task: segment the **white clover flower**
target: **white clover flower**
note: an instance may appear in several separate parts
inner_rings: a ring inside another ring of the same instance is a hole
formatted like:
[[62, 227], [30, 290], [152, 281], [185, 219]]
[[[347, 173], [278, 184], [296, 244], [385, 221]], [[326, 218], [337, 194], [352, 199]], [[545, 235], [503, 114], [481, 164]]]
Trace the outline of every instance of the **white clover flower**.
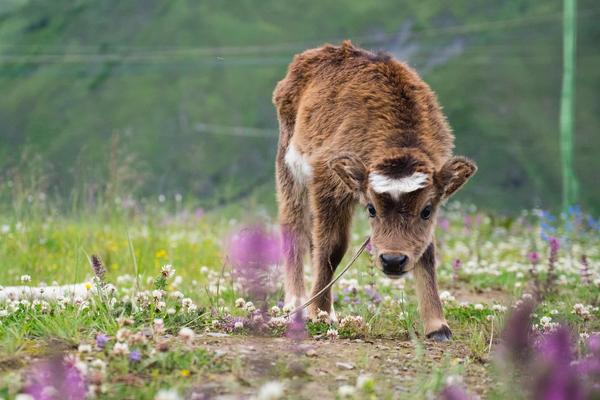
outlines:
[[175, 291], [170, 293], [170, 297], [177, 299], [181, 299], [184, 298], [184, 294], [182, 292], [178, 291]]
[[127, 343], [116, 342], [112, 350], [112, 354], [117, 356], [122, 355], [128, 355], [129, 353], [129, 347]]
[[81, 353], [91, 353], [92, 351], [92, 346], [89, 344], [80, 344], [78, 347], [78, 352]]
[[193, 330], [187, 327], [182, 327], [179, 332], [178, 334], [179, 338], [185, 342], [185, 343], [190, 344], [192, 343], [195, 337], [195, 334]]
[[174, 275], [176, 270], [173, 268], [171, 264], [165, 264], [161, 269], [161, 274], [166, 278], [168, 278]]
[[276, 316], [280, 314], [281, 313], [281, 309], [277, 306], [273, 306], [270, 310], [270, 312], [272, 316]]
[[492, 310], [496, 312], [505, 312], [507, 311], [507, 307], [503, 305], [499, 304], [495, 304], [492, 306]]
[[192, 313], [196, 311], [197, 310], [197, 306], [195, 304], [191, 304], [187, 309], [186, 312], [188, 313]]
[[180, 400], [181, 398], [178, 393], [175, 389], [160, 389], [156, 394], [154, 398], [154, 400]]
[[20, 281], [23, 283], [27, 283], [31, 281], [31, 276], [29, 275], [23, 275], [20, 277]]
[[354, 316], [350, 315], [343, 318], [342, 318], [339, 324], [340, 328], [359, 329], [363, 327], [364, 326], [364, 322], [362, 317], [360, 316]]
[[243, 329], [244, 325], [245, 324], [241, 321], [236, 321], [234, 325], [234, 329], [236, 330], [240, 330]]
[[474, 305], [474, 309], [477, 310], [484, 310], [484, 308], [483, 304], [478, 303]]
[[172, 315], [176, 314], [176, 309], [171, 307], [166, 310], [166, 312], [168, 315]]
[[338, 388], [338, 396], [343, 399], [351, 398], [355, 395], [356, 391], [355, 387], [348, 385], [343, 385]]
[[580, 303], [576, 303], [578, 304], [573, 305], [573, 308], [572, 313], [582, 317], [586, 319], [590, 316], [590, 312], [592, 308], [592, 306], [587, 306]]
[[153, 320], [153, 329], [155, 334], [162, 334], [164, 331], [164, 323], [163, 319], [158, 318]]
[[[173, 281], [172, 284], [174, 287], [178, 287], [183, 282], [183, 278], [180, 276], [176, 276]], [[174, 273], [174, 270], [173, 271]]]
[[329, 339], [333, 340], [337, 339], [339, 335], [337, 330], [332, 328], [331, 328], [327, 331], [326, 335]]
[[125, 342], [130, 337], [131, 333], [132, 332], [128, 329], [126, 328], [122, 328], [118, 330], [115, 336], [116, 340], [120, 342]]
[[156, 300], [160, 300], [162, 298], [163, 294], [164, 293], [160, 290], [153, 290], [152, 293], [153, 298]]
[[455, 297], [448, 291], [442, 291], [440, 294], [440, 298], [442, 301], [446, 301], [451, 302], [455, 301]]
[[549, 325], [552, 320], [552, 318], [547, 316], [545, 316], [540, 319], [540, 324], [543, 326]]
[[329, 314], [327, 311], [319, 310], [316, 318], [318, 322], [325, 322], [325, 323], [329, 321]]
[[252, 302], [246, 302], [244, 307], [247, 312], [251, 313], [255, 311], [256, 309], [256, 308]]
[[101, 371], [105, 371], [107, 366], [106, 362], [101, 359], [95, 359], [90, 363], [90, 367]]
[[235, 300], [235, 307], [238, 308], [244, 308], [246, 304], [245, 300], [243, 298], [239, 298]]
[[522, 299], [527, 300], [532, 300], [533, 298], [532, 294], [528, 293], [523, 293], [522, 295]]
[[257, 399], [260, 400], [276, 400], [284, 398], [284, 393], [285, 389], [283, 384], [277, 381], [271, 381], [262, 385], [258, 392]]
[[288, 321], [286, 317], [274, 317], [270, 319], [268, 323], [271, 328], [282, 328], [286, 326]]
[[361, 374], [357, 379], [356, 383], [356, 387], [360, 390], [364, 391], [365, 392], [370, 392], [374, 389], [375, 383], [375, 382], [372, 376], [367, 374]]

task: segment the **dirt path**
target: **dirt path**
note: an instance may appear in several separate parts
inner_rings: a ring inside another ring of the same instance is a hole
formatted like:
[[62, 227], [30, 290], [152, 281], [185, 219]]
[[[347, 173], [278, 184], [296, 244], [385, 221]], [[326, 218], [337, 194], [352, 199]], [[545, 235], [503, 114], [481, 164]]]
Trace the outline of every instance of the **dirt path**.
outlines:
[[483, 363], [467, 362], [468, 349], [456, 341], [444, 344], [424, 342], [422, 349], [413, 342], [384, 339], [368, 340], [308, 340], [299, 346], [284, 338], [238, 337], [203, 337], [200, 343], [208, 349], [215, 351], [232, 366], [230, 372], [199, 378], [194, 392], [211, 396], [232, 394], [249, 395], [255, 393], [258, 386], [268, 380], [286, 380], [288, 398], [307, 399], [334, 399], [338, 389], [343, 384], [354, 386], [358, 375], [366, 373], [374, 375], [379, 394], [386, 394], [393, 398], [399, 398], [412, 390], [422, 376], [429, 377], [434, 367], [462, 363], [465, 369], [465, 382], [472, 393], [484, 395], [489, 382]]

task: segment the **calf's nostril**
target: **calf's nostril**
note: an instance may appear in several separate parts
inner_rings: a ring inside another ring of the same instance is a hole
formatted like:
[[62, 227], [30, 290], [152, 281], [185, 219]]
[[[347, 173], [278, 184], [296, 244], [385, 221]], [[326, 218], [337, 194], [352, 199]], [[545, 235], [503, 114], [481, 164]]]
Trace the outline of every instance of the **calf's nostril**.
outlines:
[[405, 255], [401, 255], [398, 257], [398, 261], [400, 266], [404, 266], [408, 260], [408, 257]]

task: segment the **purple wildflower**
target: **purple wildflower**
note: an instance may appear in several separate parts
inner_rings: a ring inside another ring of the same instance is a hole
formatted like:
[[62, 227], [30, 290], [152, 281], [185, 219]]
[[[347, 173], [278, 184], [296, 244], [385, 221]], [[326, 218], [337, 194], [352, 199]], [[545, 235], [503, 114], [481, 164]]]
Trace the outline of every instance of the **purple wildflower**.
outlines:
[[103, 281], [106, 273], [106, 269], [100, 257], [96, 255], [92, 255], [91, 258], [92, 268], [95, 275], [101, 282]]
[[129, 353], [129, 360], [132, 362], [136, 363], [140, 361], [141, 361], [142, 355], [140, 351], [138, 350], [134, 350]]
[[307, 334], [306, 326], [302, 310], [289, 317], [291, 318], [288, 324], [286, 335], [289, 338], [296, 341], [300, 341], [306, 338]]
[[258, 225], [253, 225], [242, 229], [234, 233], [230, 239], [228, 250], [228, 255], [234, 270], [234, 276], [247, 292], [251, 296], [258, 300], [264, 301], [270, 289], [269, 285], [270, 281], [269, 276], [272, 266], [278, 264], [282, 257], [280, 240], [277, 236], [269, 232], [262, 226]]
[[248, 318], [240, 317], [226, 317], [223, 321], [221, 325], [223, 329], [227, 332], [232, 332], [236, 330], [236, 326], [241, 326], [253, 328], [253, 323], [252, 325], [253, 320]]
[[528, 257], [529, 262], [533, 265], [535, 265], [539, 264], [540, 260], [539, 252], [533, 251], [529, 253], [527, 257]]
[[587, 343], [587, 348], [588, 352], [597, 356], [600, 357], [600, 334], [596, 334], [589, 337]]
[[449, 219], [444, 217], [440, 217], [438, 220], [438, 226], [444, 231], [448, 231], [449, 229]]
[[452, 261], [453, 275], [453, 280], [458, 280], [459, 274], [459, 272], [461, 268], [461, 264], [462, 264], [460, 259], [456, 259]]
[[369, 240], [365, 248], [370, 255], [372, 256], [373, 254], [373, 246], [371, 242], [371, 240]]
[[469, 400], [470, 398], [468, 394], [464, 390], [461, 386], [454, 384], [443, 387], [445, 388], [440, 392], [439, 399], [442, 400]]
[[365, 292], [365, 293], [375, 305], [381, 303], [382, 299], [382, 297], [377, 290], [375, 290], [372, 286], [368, 286], [364, 288]]
[[512, 312], [507, 321], [502, 335], [503, 343], [502, 351], [507, 357], [518, 365], [522, 365], [530, 356], [532, 343], [531, 338], [531, 324], [530, 317], [534, 307], [533, 302], [524, 302]]
[[580, 262], [581, 262], [580, 271], [580, 275], [583, 283], [587, 285], [591, 283], [591, 275], [592, 275], [589, 269], [589, 265], [588, 260], [586, 255], [582, 255]]
[[109, 339], [109, 337], [105, 334], [101, 333], [96, 335], [96, 346], [100, 349], [104, 349]]
[[85, 399], [87, 391], [86, 383], [82, 374], [74, 365], [65, 362], [62, 355], [57, 355], [34, 366], [28, 376], [28, 381], [24, 391], [36, 400], [81, 400]]
[[540, 371], [536, 380], [535, 378], [533, 389], [533, 398], [537, 399], [552, 400], [569, 399], [578, 400], [584, 398], [584, 390], [575, 369], [571, 364], [573, 360], [573, 355], [571, 347], [571, 336], [569, 330], [564, 327], [560, 327], [544, 336], [538, 350], [538, 361], [539, 367], [535, 370]]
[[556, 280], [556, 263], [558, 259], [558, 252], [560, 247], [560, 243], [557, 237], [551, 236], [549, 239], [550, 252], [549, 259], [549, 265], [545, 288], [545, 293], [551, 290]]
[[473, 220], [472, 222], [472, 217], [469, 215], [465, 215], [464, 218], [464, 226], [466, 231], [470, 231], [470, 230], [472, 226]]
[[556, 256], [560, 247], [560, 242], [558, 238], [554, 236], [552, 236], [549, 238], [549, 242], [551, 253], [551, 257], [552, 255]]

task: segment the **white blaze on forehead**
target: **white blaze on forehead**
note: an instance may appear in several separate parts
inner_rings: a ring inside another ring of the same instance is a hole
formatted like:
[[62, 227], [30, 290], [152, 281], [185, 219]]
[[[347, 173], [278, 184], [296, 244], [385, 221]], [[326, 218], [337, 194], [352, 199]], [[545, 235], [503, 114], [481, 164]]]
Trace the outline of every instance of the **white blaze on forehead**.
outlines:
[[424, 187], [428, 184], [429, 179], [429, 175], [420, 172], [416, 172], [409, 176], [397, 179], [388, 177], [388, 176], [376, 173], [371, 173], [369, 176], [369, 182], [372, 189], [377, 193], [389, 193], [392, 197], [397, 198], [402, 194], [412, 192]]
[[311, 179], [312, 175], [312, 168], [305, 157], [295, 149], [295, 147], [291, 144], [290, 144], [284, 158], [286, 164], [294, 178], [297, 182], [303, 184], [307, 183]]

